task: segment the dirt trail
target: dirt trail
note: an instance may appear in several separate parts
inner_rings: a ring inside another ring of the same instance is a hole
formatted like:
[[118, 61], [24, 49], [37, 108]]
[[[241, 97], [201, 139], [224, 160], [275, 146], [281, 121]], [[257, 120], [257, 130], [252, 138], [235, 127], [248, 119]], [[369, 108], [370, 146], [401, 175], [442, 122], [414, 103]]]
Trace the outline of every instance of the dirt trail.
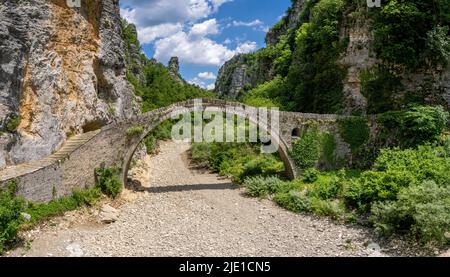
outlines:
[[[29, 256], [360, 256], [377, 255], [378, 253], [366, 248], [371, 239], [365, 229], [334, 224], [326, 219], [318, 219], [314, 217], [294, 214], [278, 207], [270, 201], [254, 199], [245, 197], [242, 190], [231, 184], [229, 180], [207, 173], [194, 170], [189, 166], [188, 159], [189, 144], [177, 144], [173, 142], [163, 142], [159, 155], [146, 158], [144, 162], [134, 170], [134, 175], [139, 176], [143, 192], [126, 192], [124, 197], [129, 200], [120, 207], [120, 215], [118, 221], [109, 225], [101, 225], [94, 222], [96, 211], [85, 210], [72, 213], [49, 223], [44, 227], [25, 234], [35, 240], [30, 245], [13, 251], [10, 256], [24, 255]], [[77, 218], [81, 214], [85, 219], [80, 222]]]

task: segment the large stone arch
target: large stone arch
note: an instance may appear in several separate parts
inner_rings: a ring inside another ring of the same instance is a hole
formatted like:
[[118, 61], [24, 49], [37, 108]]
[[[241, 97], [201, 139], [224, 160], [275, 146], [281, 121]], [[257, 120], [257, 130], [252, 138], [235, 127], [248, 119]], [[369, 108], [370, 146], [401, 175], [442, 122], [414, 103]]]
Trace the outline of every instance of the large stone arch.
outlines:
[[239, 103], [220, 100], [204, 99], [196, 99], [187, 101], [176, 103], [168, 107], [161, 108], [159, 109], [140, 116], [135, 120], [133, 120], [135, 126], [144, 126], [144, 132], [140, 135], [129, 142], [123, 158], [122, 169], [122, 174], [121, 178], [124, 184], [126, 184], [129, 169], [133, 156], [140, 144], [150, 132], [165, 121], [171, 119], [174, 114], [179, 115], [190, 112], [203, 111], [208, 108], [213, 108], [220, 112], [224, 112], [226, 111], [234, 115], [247, 118], [249, 121], [258, 126], [268, 133], [272, 140], [275, 140], [279, 146], [278, 151], [280, 157], [284, 164], [287, 177], [293, 179], [297, 177], [297, 173], [295, 165], [288, 155], [288, 145], [281, 136], [282, 135], [273, 130], [268, 126], [269, 125], [259, 121], [257, 116], [244, 112], [251, 109], [251, 107]]

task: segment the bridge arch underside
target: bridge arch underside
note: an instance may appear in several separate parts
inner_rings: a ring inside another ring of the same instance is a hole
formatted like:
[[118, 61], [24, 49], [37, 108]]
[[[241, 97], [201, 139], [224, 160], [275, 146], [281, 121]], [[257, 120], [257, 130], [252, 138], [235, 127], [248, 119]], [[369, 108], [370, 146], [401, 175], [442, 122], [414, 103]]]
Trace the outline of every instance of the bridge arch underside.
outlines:
[[[146, 137], [151, 132], [157, 127], [166, 121], [185, 114], [193, 112], [209, 112], [208, 108], [215, 108], [210, 106], [206, 106], [199, 110], [198, 107], [174, 107], [176, 108], [170, 107], [162, 112], [160, 112], [158, 116], [145, 116], [139, 120], [139, 124], [135, 124], [135, 126], [144, 126], [144, 132], [139, 137], [132, 140], [123, 160], [122, 177], [123, 183], [126, 184], [128, 175], [129, 168], [135, 152]], [[233, 110], [225, 110], [217, 107], [217, 109], [213, 112], [228, 112], [235, 116], [247, 119], [252, 123], [256, 125], [269, 135], [272, 141], [275, 141], [278, 146], [278, 153], [285, 166], [285, 173], [288, 178], [293, 179], [297, 178], [297, 173], [295, 165], [288, 155], [288, 147], [285, 141], [280, 135], [265, 124], [258, 121], [258, 119], [248, 114], [243, 114], [240, 112], [233, 112]]]

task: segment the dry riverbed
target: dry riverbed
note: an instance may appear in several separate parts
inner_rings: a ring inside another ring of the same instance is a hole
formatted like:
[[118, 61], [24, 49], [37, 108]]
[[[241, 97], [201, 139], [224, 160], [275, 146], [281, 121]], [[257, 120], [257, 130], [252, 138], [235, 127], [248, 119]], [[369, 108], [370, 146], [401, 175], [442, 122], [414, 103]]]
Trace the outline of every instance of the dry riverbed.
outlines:
[[177, 144], [173, 142], [162, 142], [159, 155], [151, 157], [147, 156], [134, 168], [131, 174], [140, 184], [134, 186], [134, 190], [126, 190], [118, 201], [108, 203], [120, 211], [116, 222], [106, 225], [98, 223], [100, 205], [68, 213], [62, 217], [53, 219], [35, 229], [21, 234], [27, 241], [24, 245], [10, 252], [7, 256], [381, 256], [394, 253], [398, 255], [412, 255], [411, 252], [395, 246], [389, 249], [380, 249], [378, 245], [373, 243], [375, 237], [366, 228], [336, 224], [326, 219], [292, 213], [277, 207], [272, 201], [249, 198], [237, 187], [228, 180], [211, 173], [195, 170], [190, 164], [188, 158], [189, 144]]

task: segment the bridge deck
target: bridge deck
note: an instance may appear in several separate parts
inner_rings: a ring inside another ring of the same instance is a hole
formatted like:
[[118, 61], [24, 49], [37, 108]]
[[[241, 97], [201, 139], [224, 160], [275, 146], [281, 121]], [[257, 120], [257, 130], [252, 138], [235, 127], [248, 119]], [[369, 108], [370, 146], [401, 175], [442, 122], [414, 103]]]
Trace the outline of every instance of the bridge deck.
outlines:
[[75, 136], [67, 140], [64, 144], [58, 151], [51, 155], [42, 159], [29, 162], [8, 167], [0, 171], [0, 182], [3, 182], [9, 180], [37, 171], [53, 164], [64, 159], [81, 146], [88, 142], [92, 138], [102, 130], [98, 130]]

